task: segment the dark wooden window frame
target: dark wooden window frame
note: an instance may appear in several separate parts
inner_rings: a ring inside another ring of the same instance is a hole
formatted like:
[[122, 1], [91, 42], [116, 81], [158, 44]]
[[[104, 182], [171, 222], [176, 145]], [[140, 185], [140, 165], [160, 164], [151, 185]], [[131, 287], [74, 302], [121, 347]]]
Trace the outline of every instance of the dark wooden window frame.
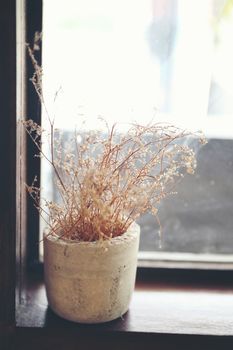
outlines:
[[[36, 209], [32, 200], [27, 195], [27, 244], [29, 248], [27, 254], [27, 264], [30, 266], [38, 263], [39, 259], [39, 216], [38, 210]], [[26, 115], [27, 119], [33, 119], [37, 124], [41, 125], [41, 105], [36, 92], [30, 79], [33, 75], [34, 71], [30, 57], [26, 54], [26, 79], [25, 83], [26, 87]], [[36, 32], [42, 33], [42, 0], [25, 1], [26, 7], [25, 5], [26, 16], [25, 23], [26, 29], [25, 38], [27, 43], [32, 46], [34, 41], [34, 36]], [[36, 146], [28, 136], [27, 138], [27, 156], [26, 160], [27, 164], [27, 171], [26, 176], [27, 180], [27, 184], [31, 184], [36, 176], [37, 178], [37, 183], [40, 184], [40, 158], [34, 156], [38, 153]], [[35, 51], [36, 58], [39, 64], [41, 64], [42, 48], [38, 51]]]
[[[0, 104], [1, 108], [0, 143], [0, 297], [0, 349], [49, 349], [55, 346], [70, 350], [75, 348], [88, 349], [95, 346], [105, 349], [133, 348], [162, 349], [178, 348], [183, 349], [194, 349], [198, 347], [208, 349], [216, 349], [220, 347], [230, 349], [233, 345], [233, 330], [228, 328], [233, 325], [233, 318], [219, 330], [215, 329], [205, 335], [200, 333], [201, 327], [184, 334], [176, 327], [172, 327], [167, 317], [167, 325], [161, 332], [161, 327], [152, 324], [156, 321], [156, 306], [150, 303], [151, 296], [156, 298], [156, 294], [159, 290], [174, 293], [174, 298], [180, 290], [191, 304], [193, 293], [200, 290], [210, 295], [217, 292], [216, 297], [220, 300], [232, 295], [233, 285], [233, 271], [215, 271], [171, 269], [139, 269], [137, 282], [138, 302], [125, 318], [109, 324], [96, 326], [86, 326], [78, 325], [61, 320], [50, 311], [40, 298], [44, 288], [41, 271], [41, 266], [36, 266], [38, 251], [30, 249], [38, 243], [38, 217], [29, 204], [24, 206], [28, 209], [25, 221], [24, 216], [26, 208], [23, 212], [18, 203], [24, 198], [24, 191], [19, 182], [24, 177], [29, 182], [38, 172], [40, 165], [31, 157], [34, 152], [30, 144], [25, 142], [24, 136], [16, 134], [16, 129], [22, 131], [16, 122], [16, 0], [1, 0], [0, 5], [0, 35], [3, 51], [0, 55]], [[25, 13], [22, 13], [22, 22], [31, 30], [25, 37], [27, 41], [31, 41], [35, 31], [41, 29], [41, 0], [25, 0]], [[20, 87], [25, 90], [26, 102], [22, 110], [27, 116], [40, 121], [40, 108], [36, 97], [31, 91], [27, 82], [25, 86]], [[20, 288], [26, 287], [15, 304], [15, 290], [17, 286], [17, 280]], [[16, 141], [20, 143], [20, 153], [17, 158]], [[26, 82], [31, 74], [29, 68], [26, 72]], [[182, 326], [182, 320], [177, 314], [177, 319]], [[26, 58], [22, 51], [22, 64]], [[190, 313], [190, 324], [192, 324], [192, 313]], [[20, 165], [23, 172], [17, 172]], [[167, 312], [166, 304], [162, 310]], [[16, 324], [16, 313], [19, 319]], [[166, 319], [161, 316], [161, 322]], [[227, 311], [227, 305], [223, 311]]]
[[16, 119], [16, 65], [15, 61], [16, 53], [16, 45], [15, 0], [2, 0], [0, 3], [0, 40], [1, 44], [0, 65], [0, 161], [0, 348], [7, 348], [9, 337], [13, 334], [15, 319], [15, 237], [16, 215]]

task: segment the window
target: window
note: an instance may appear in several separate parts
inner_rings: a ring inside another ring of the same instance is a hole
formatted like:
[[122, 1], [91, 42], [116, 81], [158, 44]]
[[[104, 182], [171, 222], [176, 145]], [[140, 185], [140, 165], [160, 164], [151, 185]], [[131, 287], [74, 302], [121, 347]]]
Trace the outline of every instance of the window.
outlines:
[[[145, 123], [153, 117], [161, 121], [168, 121], [193, 130], [202, 129], [210, 142], [205, 146], [197, 149], [198, 168], [194, 176], [187, 176], [177, 187], [178, 195], [167, 198], [161, 205], [159, 216], [163, 228], [162, 248], [159, 243], [158, 226], [153, 217], [147, 215], [140, 219], [142, 233], [140, 249], [143, 257], [149, 259], [201, 261], [232, 262], [233, 240], [231, 233], [233, 223], [232, 208], [233, 190], [232, 186], [233, 152], [233, 134], [230, 126], [233, 110], [232, 96], [233, 92], [231, 64], [232, 60], [233, 8], [231, 1], [223, 0], [194, 1], [189, 0], [105, 1], [68, 0], [64, 2], [45, 1], [43, 20], [43, 50], [44, 88], [49, 108], [56, 116], [56, 125], [68, 133], [84, 114], [89, 124], [97, 123], [97, 115], [103, 115], [109, 123], [114, 121], [121, 122], [134, 120]], [[42, 186], [46, 196], [55, 196], [46, 165], [42, 164]], [[54, 95], [59, 89], [59, 98], [53, 103]], [[53, 16], [54, 6], [56, 6], [56, 16]]]
[[[232, 338], [232, 318], [230, 306], [232, 302], [232, 283], [231, 272], [204, 271], [201, 287], [196, 283], [193, 271], [184, 271], [191, 284], [179, 288], [175, 277], [175, 284], [164, 286], [161, 281], [168, 271], [163, 271], [163, 277], [159, 272], [159, 281], [153, 281], [149, 291], [145, 291], [145, 285], [139, 283], [137, 294], [129, 314], [124, 318], [110, 324], [94, 326], [73, 324], [62, 320], [51, 313], [48, 308], [42, 279], [33, 265], [32, 274], [28, 274], [28, 266], [22, 260], [23, 246], [26, 242], [25, 228], [21, 220], [17, 218], [17, 229], [15, 230], [16, 216], [26, 215], [25, 207], [21, 207], [16, 199], [22, 199], [19, 186], [21, 175], [17, 178], [18, 163], [16, 164], [16, 56], [16, 33], [15, 29], [16, 1], [10, 0], [0, 2], [0, 21], [1, 29], [0, 34], [4, 49], [4, 54], [0, 55], [0, 74], [4, 79], [0, 79], [0, 94], [2, 117], [0, 132], [1, 138], [0, 161], [5, 165], [1, 167], [0, 198], [0, 252], [0, 297], [0, 349], [16, 348], [29, 349], [43, 349], [45, 345], [49, 348], [56, 344], [67, 349], [73, 349], [76, 344], [80, 348], [91, 348], [98, 343], [102, 348], [127, 349], [133, 344], [136, 349], [142, 349], [145, 345], [149, 348], [159, 347], [165, 349], [171, 348], [171, 344], [180, 349], [186, 349], [188, 344], [192, 344], [193, 348], [199, 347], [207, 349], [213, 349], [218, 347], [231, 348]], [[22, 66], [18, 68], [17, 83], [18, 93], [23, 92], [20, 77], [24, 79], [24, 57], [23, 46], [24, 22], [26, 18], [27, 27], [33, 31], [41, 29], [35, 18], [41, 19], [41, 1], [27, 2], [25, 15], [25, 1], [17, 1], [22, 32], [17, 43], [22, 50], [17, 51], [18, 60], [22, 59]], [[15, 267], [20, 270], [27, 270], [25, 281], [26, 291], [20, 303], [15, 306]], [[24, 156], [23, 147], [17, 143], [18, 149], [17, 161], [24, 167]], [[219, 285], [205, 288], [210, 279]], [[20, 238], [15, 243], [16, 231]], [[18, 254], [15, 260], [15, 246]], [[33, 235], [34, 231], [29, 231], [28, 235]], [[179, 275], [183, 283], [183, 274]], [[29, 251], [33, 245], [28, 244]], [[160, 271], [153, 269], [154, 274]], [[226, 284], [219, 286], [225, 280]], [[22, 111], [19, 103], [17, 107]]]
[[[158, 270], [153, 269], [153, 274], [159, 272], [159, 281], [153, 281], [149, 291], [145, 291], [145, 285], [139, 283], [135, 299], [129, 314], [124, 318], [110, 324], [94, 326], [84, 326], [64, 321], [51, 313], [47, 306], [43, 283], [34, 266], [31, 275], [26, 274], [25, 283], [27, 289], [20, 303], [15, 306], [15, 266], [18, 268], [22, 259], [20, 246], [26, 243], [24, 235], [25, 229], [18, 220], [17, 232], [20, 240], [15, 244], [15, 223], [16, 215], [25, 214], [25, 208], [17, 206], [17, 211], [15, 205], [16, 189], [19, 193], [20, 176], [16, 178], [16, 117], [15, 113], [16, 101], [16, 60], [15, 51], [16, 47], [15, 26], [15, 0], [0, 2], [0, 19], [1, 29], [0, 33], [4, 49], [4, 55], [0, 55], [0, 70], [1, 76], [6, 78], [0, 80], [0, 97], [3, 117], [0, 130], [1, 138], [0, 161], [5, 167], [1, 167], [0, 200], [0, 214], [1, 218], [0, 233], [0, 282], [0, 345], [1, 349], [15, 348], [32, 349], [42, 349], [46, 344], [49, 348], [56, 344], [67, 349], [73, 349], [76, 345], [80, 348], [90, 348], [98, 343], [102, 348], [127, 349], [133, 344], [136, 350], [144, 347], [153, 348], [157, 345], [164, 349], [171, 348], [171, 344], [180, 349], [186, 349], [188, 344], [192, 344], [193, 348], [199, 347], [207, 349], [214, 349], [220, 345], [227, 348], [231, 348], [232, 338], [232, 318], [230, 306], [232, 302], [232, 283], [231, 272], [204, 271], [201, 286], [196, 283], [193, 271], [185, 271], [191, 284], [179, 286], [175, 277], [175, 284], [165, 286], [161, 281], [168, 271], [163, 271], [163, 276]], [[38, 24], [33, 16], [35, 12], [41, 20], [41, 1], [27, 2], [27, 14], [35, 27], [31, 27], [33, 34]], [[19, 11], [23, 32], [25, 15], [24, 1], [16, 1], [21, 6]], [[17, 160], [23, 163], [24, 154], [19, 152]], [[15, 245], [20, 251], [15, 262]], [[215, 285], [205, 288], [211, 278]], [[219, 286], [224, 279], [227, 284]], [[23, 59], [23, 52], [17, 57]], [[183, 283], [183, 274], [179, 275]], [[11, 152], [4, 152], [7, 148]], [[18, 74], [23, 78], [23, 74]]]

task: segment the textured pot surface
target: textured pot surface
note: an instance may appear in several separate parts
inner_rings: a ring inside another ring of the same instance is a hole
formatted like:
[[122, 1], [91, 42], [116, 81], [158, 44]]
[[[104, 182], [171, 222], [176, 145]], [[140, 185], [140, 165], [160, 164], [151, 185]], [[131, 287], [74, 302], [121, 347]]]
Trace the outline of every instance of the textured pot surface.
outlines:
[[137, 264], [137, 255], [139, 243], [140, 228], [135, 222], [124, 235], [102, 242], [72, 242], [57, 238], [51, 235], [44, 238], [44, 263], [46, 290], [49, 304], [53, 311], [63, 318], [77, 322], [88, 323], [95, 323], [106, 322], [117, 318], [123, 315], [128, 309], [130, 300], [134, 289]]

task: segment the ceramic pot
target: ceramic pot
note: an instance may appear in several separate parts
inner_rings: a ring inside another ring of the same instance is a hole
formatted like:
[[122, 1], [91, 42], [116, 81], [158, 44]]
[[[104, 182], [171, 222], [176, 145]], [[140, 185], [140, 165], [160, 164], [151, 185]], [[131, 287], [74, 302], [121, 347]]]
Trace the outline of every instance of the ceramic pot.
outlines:
[[77, 322], [86, 323], [98, 323], [110, 321], [124, 315], [128, 309], [131, 297], [134, 289], [137, 264], [137, 254], [139, 245], [140, 227], [134, 222], [125, 234], [119, 237], [114, 238], [108, 241], [100, 242], [74, 242], [58, 238], [52, 235], [45, 235], [44, 240], [44, 266], [46, 290], [49, 305], [54, 312], [65, 319]]

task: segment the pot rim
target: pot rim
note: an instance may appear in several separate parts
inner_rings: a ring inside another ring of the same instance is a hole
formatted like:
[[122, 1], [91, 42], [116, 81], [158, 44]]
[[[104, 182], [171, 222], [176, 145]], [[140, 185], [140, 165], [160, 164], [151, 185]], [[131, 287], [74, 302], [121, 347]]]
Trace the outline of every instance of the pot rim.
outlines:
[[140, 235], [140, 226], [135, 222], [133, 222], [129, 227], [127, 231], [121, 235], [116, 237], [104, 240], [88, 241], [84, 241], [70, 240], [65, 238], [59, 237], [60, 236], [54, 234], [50, 234], [48, 228], [44, 230], [43, 236], [43, 240], [45, 240], [62, 245], [66, 245], [71, 246], [75, 245], [84, 246], [91, 246], [95, 247], [98, 245], [104, 246], [105, 245], [109, 245], [122, 244], [127, 241], [127, 242], [131, 240], [137, 236], [138, 235]]

